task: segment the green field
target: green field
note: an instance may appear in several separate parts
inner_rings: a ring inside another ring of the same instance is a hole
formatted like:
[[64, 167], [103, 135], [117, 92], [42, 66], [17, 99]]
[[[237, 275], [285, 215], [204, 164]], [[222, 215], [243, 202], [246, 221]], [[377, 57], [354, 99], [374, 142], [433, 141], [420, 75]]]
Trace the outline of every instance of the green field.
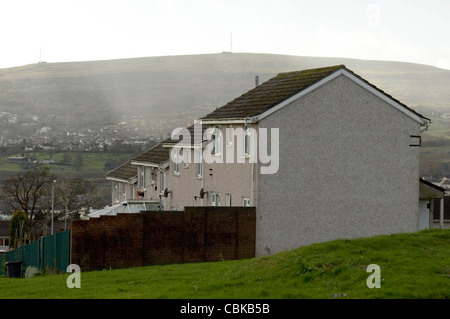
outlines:
[[[78, 171], [83, 172], [104, 171], [105, 162], [109, 159], [116, 159], [121, 160], [122, 163], [126, 162], [132, 155], [128, 154], [121, 154], [97, 152], [81, 152], [82, 160], [82, 165]], [[68, 154], [71, 159], [70, 163], [66, 164], [63, 163], [64, 156], [64, 152], [59, 152], [51, 154], [44, 152], [34, 152], [25, 154], [25, 156], [31, 157], [35, 157], [37, 161], [53, 158], [56, 164], [49, 164], [44, 166], [50, 167], [54, 172], [78, 172], [72, 162], [76, 155], [76, 152], [68, 152]], [[22, 170], [21, 164], [11, 163], [7, 163], [7, 156], [5, 156], [0, 158], [0, 172], [18, 172]], [[21, 156], [19, 153], [15, 156]]]
[[[71, 161], [67, 164], [63, 163], [64, 156], [63, 152], [50, 153], [42, 152], [25, 153], [25, 156], [34, 158], [38, 161], [51, 158], [55, 161], [55, 164], [42, 165], [50, 168], [57, 178], [64, 177], [74, 178], [76, 177], [85, 179], [97, 186], [102, 202], [99, 207], [110, 204], [111, 196], [109, 185], [110, 181], [106, 180], [105, 175], [108, 171], [105, 167], [105, 163], [109, 160], [113, 160], [116, 164], [115, 168], [123, 164], [133, 156], [132, 154], [123, 154], [96, 152], [81, 152], [82, 160], [82, 164], [77, 171], [72, 162], [76, 156], [76, 152], [67, 152]], [[24, 170], [20, 164], [7, 162], [7, 155], [0, 158], [0, 180], [5, 180], [9, 177], [17, 174]], [[18, 154], [15, 156], [22, 156], [22, 154]]]
[[[170, 265], [161, 265], [124, 269], [81, 272], [81, 288], [68, 288], [66, 284], [68, 274], [51, 275], [46, 274], [30, 278], [0, 278], [1, 298], [22, 299], [38, 298], [125, 299], [149, 298], [154, 299], [282, 299], [326, 299], [339, 298], [352, 299], [395, 298], [418, 299], [450, 299], [450, 230], [433, 229], [407, 234], [398, 234], [361, 239], [339, 240], [307, 246], [270, 256], [244, 260]], [[366, 282], [371, 273], [366, 271], [369, 264], [377, 264], [380, 268], [381, 288], [368, 288]]]

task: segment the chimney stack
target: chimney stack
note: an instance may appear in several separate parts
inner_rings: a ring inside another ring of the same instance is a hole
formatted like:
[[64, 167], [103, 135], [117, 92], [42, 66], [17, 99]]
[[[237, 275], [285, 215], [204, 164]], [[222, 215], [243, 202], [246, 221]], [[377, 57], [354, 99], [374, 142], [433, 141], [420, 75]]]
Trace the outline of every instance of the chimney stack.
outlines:
[[255, 76], [255, 86], [256, 88], [259, 84], [259, 76]]

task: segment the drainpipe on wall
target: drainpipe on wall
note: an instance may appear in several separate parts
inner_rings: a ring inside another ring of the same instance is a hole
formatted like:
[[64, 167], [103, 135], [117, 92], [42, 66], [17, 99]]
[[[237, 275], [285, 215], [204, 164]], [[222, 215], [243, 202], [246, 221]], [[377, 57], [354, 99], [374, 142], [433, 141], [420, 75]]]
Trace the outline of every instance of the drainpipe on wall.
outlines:
[[[252, 159], [250, 159], [251, 163], [251, 187], [250, 202], [250, 206], [254, 206], [254, 182], [255, 184], [254, 169], [255, 165], [254, 164], [254, 160]], [[247, 125], [248, 118], [245, 118], [244, 132]], [[253, 153], [257, 156], [256, 152]], [[255, 147], [255, 146], [256, 145], [252, 146]]]
[[[166, 199], [164, 196], [163, 205], [164, 211], [166, 208]], [[158, 170], [159, 170], [161, 174], [164, 174], [165, 173], [164, 170], [162, 170], [158, 165]], [[161, 189], [160, 192], [161, 194]], [[160, 178], [161, 180], [161, 177]]]
[[[202, 188], [204, 191], [204, 170], [203, 163], [202, 164], [202, 174], [201, 178]], [[201, 198], [201, 206], [204, 207], [204, 199], [205, 198]], [[203, 156], [201, 156], [201, 157], [202, 163], [203, 161]], [[204, 197], [206, 195], [202, 196]]]
[[254, 163], [252, 160], [251, 167], [251, 171], [252, 169], [251, 176], [251, 180], [252, 178], [251, 185], [251, 201], [250, 206], [254, 206], [254, 181], [255, 183], [254, 176]]

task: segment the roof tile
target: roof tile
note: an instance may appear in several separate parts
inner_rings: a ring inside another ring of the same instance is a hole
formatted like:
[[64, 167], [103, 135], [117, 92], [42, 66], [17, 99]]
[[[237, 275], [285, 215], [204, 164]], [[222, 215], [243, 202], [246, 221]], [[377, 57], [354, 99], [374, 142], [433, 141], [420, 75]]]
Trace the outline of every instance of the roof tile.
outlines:
[[230, 102], [201, 118], [203, 120], [239, 119], [256, 116], [261, 114], [280, 103], [316, 83], [340, 69], [344, 69], [380, 92], [400, 105], [421, 118], [429, 120], [386, 93], [345, 67], [345, 65], [336, 65], [327, 67], [290, 72], [281, 73]]
[[149, 150], [145, 152], [131, 160], [131, 162], [140, 162], [154, 164], [158, 165], [168, 160], [169, 160], [169, 149], [166, 148], [160, 143]]

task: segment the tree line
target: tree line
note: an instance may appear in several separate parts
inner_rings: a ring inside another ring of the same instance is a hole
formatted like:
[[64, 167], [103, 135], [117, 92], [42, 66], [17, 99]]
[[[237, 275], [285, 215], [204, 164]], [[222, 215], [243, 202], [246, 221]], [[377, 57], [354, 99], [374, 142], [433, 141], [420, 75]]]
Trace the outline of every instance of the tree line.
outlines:
[[25, 242], [32, 242], [46, 233], [43, 230], [39, 232], [33, 231], [35, 227], [36, 222], [40, 220], [44, 221], [44, 225], [51, 225], [52, 214], [54, 220], [68, 220], [68, 225], [70, 225], [70, 220], [79, 218], [79, 214], [83, 208], [94, 206], [99, 202], [98, 190], [90, 181], [77, 177], [72, 178], [68, 177], [58, 177], [46, 167], [37, 167], [30, 170], [20, 172], [16, 175], [11, 176], [2, 182], [1, 188], [2, 192], [0, 199], [3, 203], [9, 206], [14, 213], [10, 225], [10, 247], [15, 248], [21, 245]]

